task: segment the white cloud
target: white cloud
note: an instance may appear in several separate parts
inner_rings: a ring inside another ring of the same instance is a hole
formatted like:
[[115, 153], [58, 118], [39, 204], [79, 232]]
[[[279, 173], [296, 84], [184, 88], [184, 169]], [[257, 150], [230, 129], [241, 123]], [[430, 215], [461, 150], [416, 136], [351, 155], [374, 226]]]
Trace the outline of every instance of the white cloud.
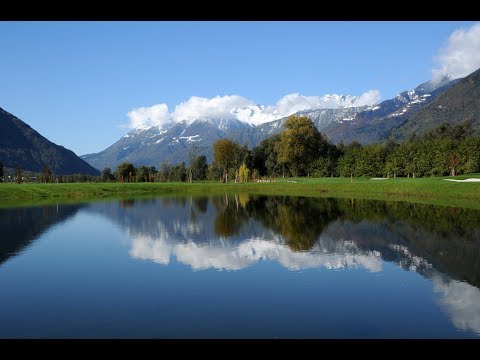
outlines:
[[286, 95], [278, 101], [275, 108], [278, 112], [284, 116], [290, 115], [299, 111], [311, 109], [328, 109], [342, 107], [346, 107], [370, 105], [376, 104], [380, 99], [380, 94], [378, 90], [370, 90], [359, 96], [346, 95], [342, 96], [334, 94], [328, 94], [320, 96], [305, 96], [297, 93]]
[[144, 107], [130, 111], [127, 115], [130, 119], [129, 127], [162, 125], [169, 121], [179, 122], [184, 121], [191, 122], [195, 120], [204, 118], [229, 119], [235, 118], [241, 121], [256, 125], [282, 118], [304, 110], [329, 109], [333, 108], [372, 105], [377, 104], [380, 100], [380, 94], [378, 90], [370, 90], [358, 96], [329, 94], [318, 96], [307, 96], [296, 93], [286, 95], [279, 99], [275, 105], [257, 105], [254, 101], [238, 95], [217, 96], [213, 98], [208, 98], [193, 96], [176, 106], [174, 112], [169, 114], [167, 104], [160, 104], [149, 107]]
[[452, 79], [463, 77], [468, 75], [480, 67], [480, 23], [476, 23], [468, 29], [459, 29], [453, 32], [448, 39], [446, 44], [438, 52], [433, 60], [439, 65], [432, 70], [432, 78], [435, 82], [441, 80], [443, 76], [448, 76]]
[[256, 125], [292, 115], [300, 111], [323, 109], [330, 109], [342, 107], [347, 107], [371, 105], [377, 104], [380, 100], [380, 92], [377, 90], [370, 90], [359, 96], [346, 95], [344, 96], [333, 94], [329, 94], [318, 96], [307, 96], [296, 93], [286, 95], [279, 99], [275, 105], [250, 107], [245, 109], [240, 109], [234, 110], [238, 119]]
[[167, 105], [163, 103], [148, 107], [143, 107], [135, 109], [127, 113], [130, 120], [129, 127], [134, 128], [142, 125], [145, 126], [151, 126], [155, 125], [160, 126], [164, 124], [170, 120], [170, 116]]
[[358, 99], [355, 100], [354, 105], [357, 106], [371, 106], [379, 103], [381, 98], [380, 91], [376, 90], [368, 90], [368, 91], [359, 96]]
[[190, 122], [200, 118], [230, 118], [234, 117], [231, 111], [238, 107], [242, 107], [255, 104], [253, 102], [241, 96], [235, 95], [228, 95], [226, 96], [217, 96], [210, 99], [201, 97], [193, 96], [188, 100], [177, 105], [172, 115], [173, 118], [177, 121], [181, 121], [185, 120]]

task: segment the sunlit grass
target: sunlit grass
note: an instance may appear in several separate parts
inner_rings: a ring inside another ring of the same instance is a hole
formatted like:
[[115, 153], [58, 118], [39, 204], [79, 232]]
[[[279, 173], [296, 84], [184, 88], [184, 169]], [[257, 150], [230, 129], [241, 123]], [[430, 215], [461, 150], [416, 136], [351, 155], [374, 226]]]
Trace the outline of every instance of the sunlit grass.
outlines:
[[[297, 178], [279, 179], [275, 182], [265, 183], [231, 183], [225, 184], [210, 181], [190, 183], [92, 183], [44, 184], [31, 183], [27, 184], [0, 183], [0, 206], [14, 206], [30, 204], [46, 204], [50, 203], [88, 201], [92, 199], [113, 198], [129, 198], [141, 196], [188, 195], [197, 196], [230, 193], [242, 193], [276, 195], [310, 196], [403, 201], [472, 208], [480, 209], [480, 183], [463, 183], [446, 181], [440, 178], [400, 178], [375, 181], [368, 178], [336, 178]], [[472, 177], [480, 177], [480, 173], [454, 177], [460, 179]]]

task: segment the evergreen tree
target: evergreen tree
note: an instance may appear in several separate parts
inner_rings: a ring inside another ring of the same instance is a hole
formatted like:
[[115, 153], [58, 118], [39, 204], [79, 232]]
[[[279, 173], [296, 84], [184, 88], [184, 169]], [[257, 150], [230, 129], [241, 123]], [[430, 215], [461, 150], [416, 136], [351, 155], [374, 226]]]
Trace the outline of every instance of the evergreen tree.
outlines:
[[114, 176], [112, 173], [110, 168], [109, 167], [105, 167], [102, 171], [100, 178], [102, 182], [106, 182], [114, 180]]

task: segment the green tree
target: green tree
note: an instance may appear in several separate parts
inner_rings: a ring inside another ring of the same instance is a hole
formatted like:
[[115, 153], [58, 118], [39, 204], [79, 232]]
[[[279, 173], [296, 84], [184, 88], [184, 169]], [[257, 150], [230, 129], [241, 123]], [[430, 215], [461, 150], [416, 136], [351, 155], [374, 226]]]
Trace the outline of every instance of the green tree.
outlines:
[[19, 184], [23, 182], [23, 171], [17, 165], [15, 173], [15, 179], [17, 184]]
[[214, 160], [223, 172], [224, 182], [228, 182], [228, 170], [234, 165], [235, 159], [235, 144], [232, 140], [228, 139], [218, 139], [213, 145], [213, 150]]
[[100, 177], [102, 182], [108, 182], [114, 180], [114, 176], [112, 173], [111, 168], [107, 167], [106, 167], [102, 170]]
[[276, 176], [280, 175], [282, 170], [282, 166], [278, 162], [278, 155], [276, 149], [276, 145], [280, 140], [280, 134], [276, 134], [263, 140], [260, 144], [253, 148], [251, 153], [252, 157], [252, 167], [258, 171], [258, 175], [261, 176], [269, 175], [270, 176]]
[[4, 172], [4, 166], [2, 162], [0, 160], [0, 182], [4, 181], [3, 180]]
[[359, 161], [357, 165], [358, 172], [360, 175], [372, 177], [381, 176], [385, 173], [385, 158], [384, 147], [379, 144], [371, 144], [363, 147], [362, 151], [359, 154]]
[[155, 181], [155, 177], [157, 173], [157, 171], [155, 167], [154, 166], [150, 166], [149, 168], [148, 166], [148, 182], [153, 182]]
[[209, 180], [216, 181], [220, 180], [220, 181], [224, 180], [224, 177], [222, 169], [214, 162], [208, 167], [207, 172], [207, 179]]
[[248, 182], [248, 178], [249, 178], [250, 171], [246, 165], [247, 164], [243, 163], [242, 164], [239, 169], [239, 174], [240, 182]]
[[[411, 177], [415, 178], [418, 174], [419, 159], [418, 156], [418, 144], [420, 141], [413, 140], [402, 143], [397, 150], [398, 152], [398, 159], [401, 160], [400, 166], [401, 170], [403, 176]], [[429, 160], [425, 158], [420, 160], [420, 166], [423, 168], [429, 167], [432, 165], [428, 165]]]
[[149, 180], [149, 178], [150, 168], [146, 166], [142, 165], [137, 169], [136, 176], [136, 181], [139, 182], [148, 182]]
[[45, 183], [49, 182], [51, 176], [51, 172], [48, 166], [48, 165], [45, 164], [43, 169], [43, 173], [44, 181]]
[[122, 162], [117, 168], [117, 172], [116, 170], [117, 177], [120, 182], [132, 182], [136, 174], [135, 168], [133, 164], [132, 163]]
[[230, 172], [233, 173], [235, 177], [235, 184], [238, 180], [239, 174], [239, 169], [242, 164], [247, 162], [249, 163], [251, 162], [251, 158], [250, 153], [246, 145], [242, 145], [242, 146], [235, 142], [234, 143], [234, 157], [232, 169], [234, 171]]
[[399, 158], [399, 154], [396, 150], [395, 152], [391, 153], [386, 160], [385, 168], [387, 175], [387, 177], [393, 176], [395, 179], [400, 172], [401, 170], [400, 164], [401, 166], [401, 159]]
[[188, 148], [189, 162], [189, 167], [187, 168], [187, 172], [188, 182], [193, 182], [194, 177], [193, 172], [193, 168], [192, 166], [194, 161], [197, 156], [199, 149], [198, 145], [194, 143], [193, 143], [189, 149]]
[[470, 137], [465, 139], [460, 143], [458, 148], [460, 165], [459, 166], [461, 172], [466, 174], [480, 172], [480, 135], [475, 137]]
[[196, 156], [193, 160], [190, 167], [191, 169], [192, 180], [205, 180], [207, 176], [207, 170], [208, 168], [207, 159], [205, 155], [200, 155], [202, 156]]
[[278, 160], [280, 164], [286, 165], [289, 169], [293, 176], [297, 176], [308, 173], [308, 167], [313, 160], [317, 159], [324, 150], [321, 148], [325, 146], [326, 142], [322, 135], [315, 126], [312, 120], [305, 116], [301, 116], [291, 115], [285, 122], [283, 127], [287, 128], [280, 133], [280, 140], [276, 145], [276, 150], [278, 154]]
[[160, 166], [160, 168], [157, 174], [157, 177], [158, 181], [163, 182], [169, 182], [171, 177], [172, 166], [171, 165], [169, 162], [163, 162]]
[[336, 164], [334, 159], [330, 157], [326, 156], [328, 157], [320, 157], [313, 161], [311, 164], [309, 172], [314, 177], [320, 177], [333, 176], [333, 175], [335, 171], [335, 166]]
[[171, 173], [171, 177], [170, 181], [179, 182], [183, 182], [187, 180], [187, 174], [186, 169], [185, 162], [181, 162], [183, 163], [177, 164], [172, 168]]
[[359, 170], [359, 166], [360, 160], [362, 153], [362, 145], [355, 141], [345, 146], [343, 150], [344, 152], [343, 156], [339, 158], [338, 165], [338, 173], [342, 176], [346, 177], [349, 176], [352, 182], [354, 176], [360, 176]]

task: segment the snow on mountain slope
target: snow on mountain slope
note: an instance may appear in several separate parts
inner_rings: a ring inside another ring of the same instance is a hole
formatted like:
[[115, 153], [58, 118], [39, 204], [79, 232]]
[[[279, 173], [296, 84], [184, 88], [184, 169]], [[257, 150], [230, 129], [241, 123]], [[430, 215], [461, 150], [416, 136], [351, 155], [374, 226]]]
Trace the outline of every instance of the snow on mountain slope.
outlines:
[[[359, 96], [341, 95], [305, 96], [298, 94], [290, 94], [283, 97], [273, 106], [256, 105], [245, 98], [237, 96], [216, 97], [211, 99], [192, 97], [188, 101], [178, 105], [168, 118], [154, 119], [144, 107], [141, 114], [146, 114], [146, 122], [138, 126], [102, 152], [81, 156], [91, 165], [100, 170], [107, 166], [114, 169], [123, 161], [131, 162], [136, 166], [143, 165], [159, 167], [162, 162], [167, 161], [173, 163], [184, 162], [188, 163], [190, 149], [195, 146], [199, 153], [206, 155], [209, 162], [213, 160], [212, 144], [220, 138], [230, 138], [251, 148], [257, 145], [264, 139], [281, 131], [288, 116], [294, 114], [307, 116], [312, 119], [319, 130], [325, 134], [332, 142], [337, 143], [342, 140], [346, 143], [356, 140], [365, 143], [380, 141], [387, 138], [392, 129], [433, 99], [457, 80], [446, 84], [427, 82], [410, 91], [403, 92], [394, 98], [377, 104], [378, 92], [371, 91]], [[136, 124], [142, 119], [136, 115]]]

